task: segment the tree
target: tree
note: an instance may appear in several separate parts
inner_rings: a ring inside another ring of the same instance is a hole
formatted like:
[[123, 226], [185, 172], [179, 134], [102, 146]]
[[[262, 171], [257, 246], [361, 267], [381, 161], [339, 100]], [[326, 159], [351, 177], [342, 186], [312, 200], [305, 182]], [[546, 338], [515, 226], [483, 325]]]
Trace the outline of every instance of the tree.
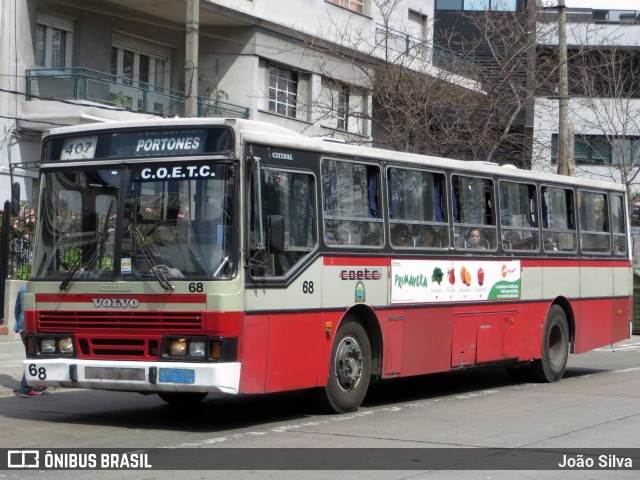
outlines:
[[[356, 83], [365, 86], [372, 100], [372, 108], [353, 110], [352, 114], [365, 118], [372, 123], [374, 142], [383, 148], [475, 160], [490, 160], [530, 167], [530, 133], [525, 121], [527, 109], [532, 106], [535, 93], [536, 73], [529, 68], [534, 58], [537, 6], [517, 12], [456, 12], [457, 21], [463, 24], [441, 23], [434, 34], [435, 44], [425, 34], [421, 37], [395, 18], [400, 0], [377, 0], [375, 4], [377, 25], [374, 43], [370, 41], [371, 36], [349, 24], [332, 23], [333, 43], [319, 41], [323, 36], [321, 32], [307, 43], [318, 56], [317, 68], [325, 78], [334, 78], [335, 63], [326, 58], [338, 59], [356, 65], [361, 76]], [[341, 106], [339, 97], [325, 94], [314, 98], [314, 108], [329, 115]], [[359, 138], [346, 134], [348, 140], [357, 142]], [[433, 22], [426, 29], [434, 29]]]
[[[611, 26], [594, 25], [590, 23], [576, 23], [569, 30], [568, 64], [570, 81], [569, 88], [569, 114], [574, 130], [574, 156], [576, 163], [574, 175], [618, 182], [625, 185], [630, 199], [634, 196], [633, 186], [640, 172], [640, 49], [625, 45], [624, 34], [625, 25]], [[538, 59], [544, 58], [547, 66], [555, 65], [557, 57], [555, 42], [551, 38], [538, 50]], [[541, 115], [556, 116], [554, 97], [550, 100], [539, 100]], [[544, 97], [554, 94], [554, 85], [550, 83], [539, 84], [539, 96]], [[554, 151], [557, 145], [553, 144], [549, 150]]]
[[[632, 186], [640, 172], [640, 51], [620, 48], [621, 47], [580, 47], [572, 58], [572, 76], [575, 82], [571, 113], [576, 132], [597, 132], [600, 136], [576, 136], [576, 149], [584, 143], [594, 154], [590, 159], [598, 168], [588, 167], [589, 175], [597, 175], [620, 183], [626, 186], [628, 195], [632, 199]], [[585, 167], [579, 164], [576, 167], [576, 176], [585, 173]]]

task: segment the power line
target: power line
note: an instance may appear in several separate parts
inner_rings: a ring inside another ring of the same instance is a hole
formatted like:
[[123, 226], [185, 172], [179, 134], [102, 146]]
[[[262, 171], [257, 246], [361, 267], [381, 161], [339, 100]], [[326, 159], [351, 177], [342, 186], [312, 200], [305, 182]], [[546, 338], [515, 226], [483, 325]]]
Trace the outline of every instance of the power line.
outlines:
[[0, 118], [8, 119], [13, 120], [18, 120], [24, 122], [28, 122], [41, 124], [45, 124], [55, 126], [69, 126], [72, 124], [64, 123], [57, 123], [45, 121], [37, 120], [32, 120], [20, 117], [0, 115]]

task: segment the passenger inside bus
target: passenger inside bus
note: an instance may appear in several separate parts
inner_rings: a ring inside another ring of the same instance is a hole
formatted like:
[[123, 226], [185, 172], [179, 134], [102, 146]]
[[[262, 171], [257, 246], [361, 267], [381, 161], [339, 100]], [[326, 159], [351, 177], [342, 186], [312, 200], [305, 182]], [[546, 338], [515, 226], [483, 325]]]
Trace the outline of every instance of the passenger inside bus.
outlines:
[[482, 237], [480, 229], [476, 227], [473, 227], [469, 229], [466, 240], [466, 247], [470, 248], [482, 249], [487, 247], [486, 241]]
[[509, 230], [504, 234], [503, 241], [503, 248], [507, 250], [516, 249], [520, 248], [518, 244], [521, 240], [520, 234], [514, 230]]
[[413, 246], [413, 241], [408, 229], [405, 225], [397, 225], [393, 228], [392, 235], [392, 242], [393, 246]]
[[441, 231], [440, 227], [428, 226], [424, 228], [424, 229], [420, 238], [420, 246], [427, 247], [440, 248], [444, 246], [448, 243], [443, 237], [445, 232]]

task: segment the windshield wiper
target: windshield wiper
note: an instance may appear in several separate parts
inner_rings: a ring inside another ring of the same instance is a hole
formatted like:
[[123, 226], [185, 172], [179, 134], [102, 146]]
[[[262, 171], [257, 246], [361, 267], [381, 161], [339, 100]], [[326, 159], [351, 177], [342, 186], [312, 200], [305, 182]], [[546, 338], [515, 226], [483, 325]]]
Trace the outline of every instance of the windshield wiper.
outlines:
[[169, 281], [153, 258], [153, 255], [145, 244], [145, 240], [138, 227], [133, 227], [133, 224], [129, 224], [129, 231], [132, 237], [142, 252], [145, 259], [151, 266], [151, 271], [154, 275], [163, 289], [168, 290], [173, 290], [174, 286]]
[[[91, 270], [99, 255], [103, 250], [108, 232], [109, 220], [113, 205], [113, 199], [109, 206], [104, 224], [101, 232], [96, 235], [96, 237], [90, 245], [91, 256], [89, 257], [87, 265], [87, 270]], [[58, 288], [61, 290], [66, 290], [80, 268], [84, 262], [82, 256], [80, 257], [65, 277]]]

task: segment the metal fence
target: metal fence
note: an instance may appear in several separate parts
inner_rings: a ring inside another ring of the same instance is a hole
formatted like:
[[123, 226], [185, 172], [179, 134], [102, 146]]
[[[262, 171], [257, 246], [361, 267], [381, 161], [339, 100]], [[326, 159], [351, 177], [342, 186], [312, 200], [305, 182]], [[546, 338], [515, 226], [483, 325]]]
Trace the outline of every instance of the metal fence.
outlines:
[[[8, 248], [7, 250], [8, 258], [6, 274], [5, 278], [16, 280], [25, 280], [29, 278], [30, 274], [30, 269], [33, 257], [33, 251], [35, 228], [35, 205], [26, 202], [22, 202], [20, 212], [18, 217], [11, 217], [9, 223]], [[3, 220], [0, 224], [0, 238], [4, 239], [5, 237], [2, 231], [4, 223]], [[2, 211], [1, 216], [10, 215], [10, 212]]]
[[[185, 102], [184, 92], [135, 80], [81, 67], [62, 69], [30, 69], [26, 70], [27, 90], [27, 100], [84, 100], [108, 105], [125, 110], [169, 116], [184, 116]], [[218, 99], [198, 97], [198, 115], [202, 117], [217, 116], [240, 118], [249, 118], [249, 108], [237, 105]]]

